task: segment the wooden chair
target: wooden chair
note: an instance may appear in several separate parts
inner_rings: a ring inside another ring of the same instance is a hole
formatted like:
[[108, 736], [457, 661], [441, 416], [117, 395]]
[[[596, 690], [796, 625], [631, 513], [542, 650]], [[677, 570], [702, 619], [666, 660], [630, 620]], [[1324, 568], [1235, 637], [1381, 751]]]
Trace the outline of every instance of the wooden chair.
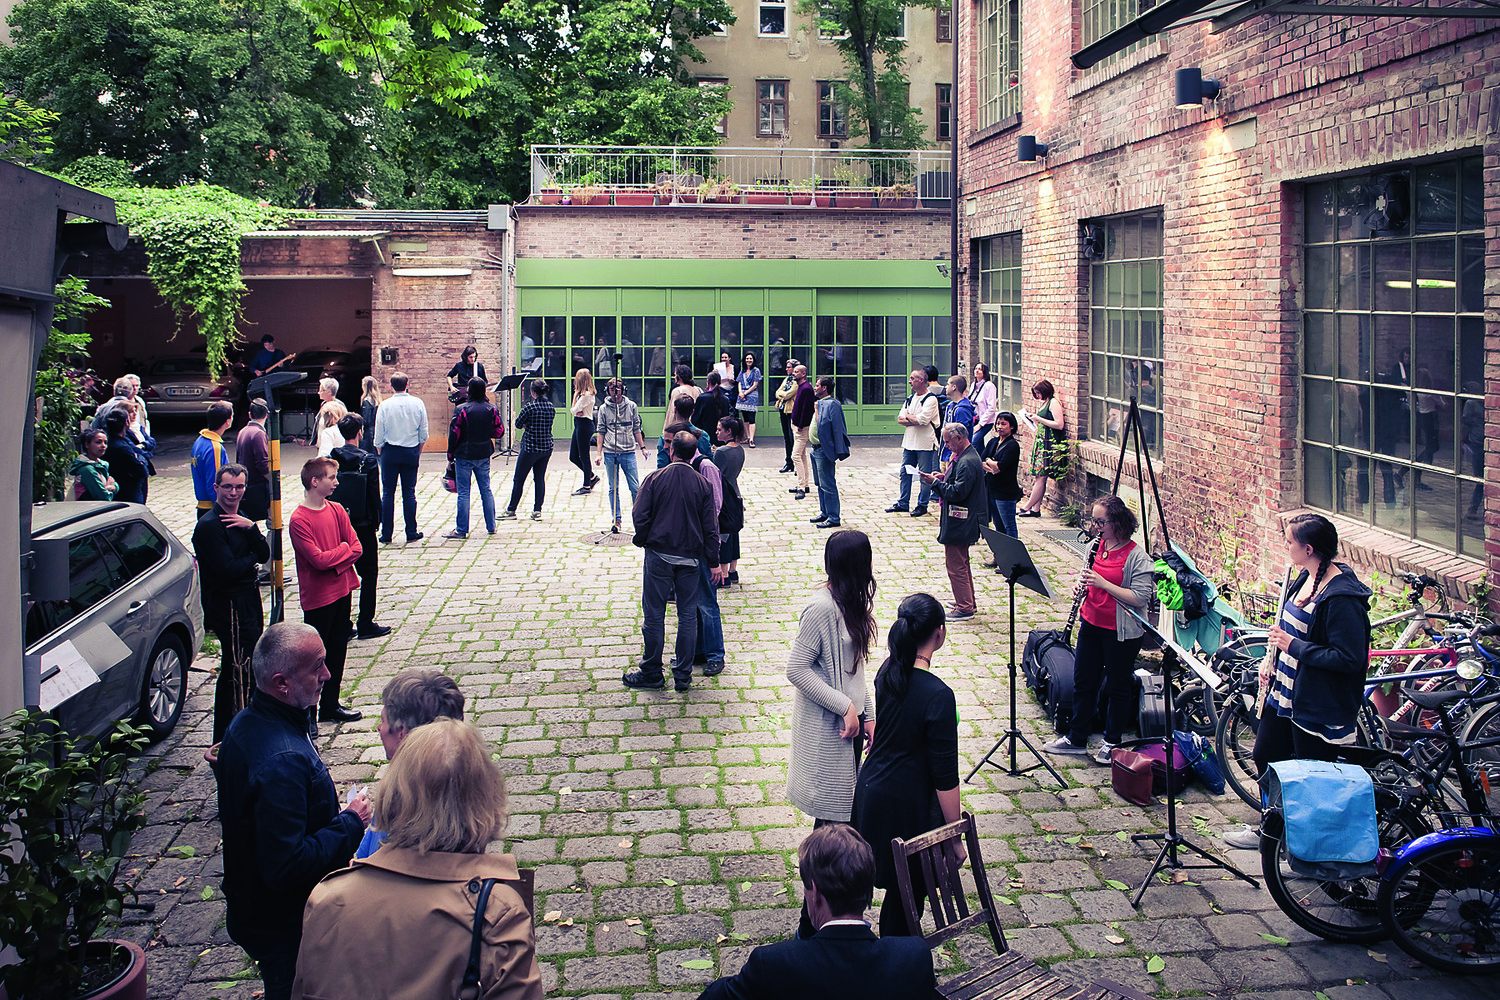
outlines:
[[[921, 873], [927, 896], [931, 898], [935, 930], [923, 936], [930, 949], [981, 925], [987, 925], [996, 947], [997, 954], [1004, 954], [1008, 947], [998, 917], [991, 889], [986, 876], [973, 815], [965, 810], [961, 819], [908, 840], [893, 837], [892, 844], [897, 882], [909, 927], [915, 930], [920, 928], [920, 910], [913, 889], [910, 869], [914, 864]], [[972, 914], [960, 878], [960, 864], [953, 848], [961, 841], [965, 845], [975, 881], [981, 908]]]

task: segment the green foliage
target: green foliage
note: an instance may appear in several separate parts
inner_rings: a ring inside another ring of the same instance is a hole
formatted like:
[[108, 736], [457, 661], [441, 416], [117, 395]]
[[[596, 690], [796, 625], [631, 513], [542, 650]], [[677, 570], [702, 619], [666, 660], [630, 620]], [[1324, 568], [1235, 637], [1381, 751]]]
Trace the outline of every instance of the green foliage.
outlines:
[[290, 0], [23, 0], [11, 14], [12, 46], [0, 49], [0, 81], [10, 91], [61, 116], [53, 128], [56, 149], [41, 164], [50, 169], [98, 154], [125, 162], [143, 184], [165, 188], [208, 180], [238, 194], [290, 205], [350, 205], [362, 198], [379, 172], [373, 147], [389, 122], [378, 88], [365, 73], [343, 71], [335, 60], [316, 52], [310, 19]]
[[114, 199], [118, 218], [143, 242], [147, 256], [147, 272], [159, 292], [175, 312], [179, 330], [183, 318], [194, 318], [207, 343], [207, 359], [214, 377], [220, 376], [226, 364], [226, 349], [233, 339], [245, 288], [241, 275], [240, 241], [241, 233], [280, 224], [291, 212], [254, 202], [212, 185], [196, 184], [170, 190], [147, 188], [115, 188], [102, 191]]
[[94, 309], [108, 304], [107, 300], [88, 292], [85, 278], [67, 277], [55, 287], [59, 300], [54, 309], [53, 324], [39, 358], [34, 394], [42, 403], [41, 417], [34, 425], [32, 477], [33, 502], [63, 499], [70, 462], [78, 450], [76, 436], [86, 397], [86, 379], [93, 374], [88, 367], [89, 334], [82, 332], [70, 333], [67, 329]]
[[0, 828], [0, 938], [15, 948], [21, 962], [1, 969], [0, 978], [9, 994], [35, 1000], [71, 1000], [83, 975], [83, 948], [106, 918], [119, 916], [127, 890], [114, 883], [121, 860], [127, 855], [134, 834], [145, 825], [144, 796], [133, 773], [131, 756], [146, 740], [128, 726], [96, 741], [76, 740], [60, 732], [55, 721], [39, 713], [20, 712], [0, 724], [0, 812], [9, 822]]
[[[906, 8], [936, 8], [946, 5], [943, 0], [798, 0], [796, 12], [812, 17], [821, 33], [831, 38], [843, 57], [848, 76], [836, 86], [836, 97], [847, 106], [850, 137], [867, 136], [870, 148], [918, 149], [927, 147], [920, 110], [909, 103], [909, 80], [904, 71], [905, 38], [898, 37]], [[882, 171], [880, 164], [871, 163], [875, 183], [884, 185], [894, 182], [895, 164]]]
[[61, 173], [79, 186], [96, 190], [108, 188], [121, 188], [138, 186], [129, 165], [119, 160], [108, 157], [95, 155], [81, 158], [63, 169]]
[[0, 158], [22, 164], [37, 162], [53, 151], [51, 128], [59, 116], [50, 111], [34, 107], [23, 100], [0, 94]]

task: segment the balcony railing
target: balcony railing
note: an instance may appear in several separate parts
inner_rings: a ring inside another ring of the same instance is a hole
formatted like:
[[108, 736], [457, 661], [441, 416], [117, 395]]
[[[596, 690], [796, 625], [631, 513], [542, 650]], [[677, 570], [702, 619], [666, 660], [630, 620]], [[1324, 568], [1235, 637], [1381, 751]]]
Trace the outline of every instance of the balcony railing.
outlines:
[[951, 190], [950, 157], [944, 151], [794, 148], [571, 146], [532, 146], [531, 159], [531, 204], [646, 206], [651, 205], [723, 204], [884, 208], [948, 208]]

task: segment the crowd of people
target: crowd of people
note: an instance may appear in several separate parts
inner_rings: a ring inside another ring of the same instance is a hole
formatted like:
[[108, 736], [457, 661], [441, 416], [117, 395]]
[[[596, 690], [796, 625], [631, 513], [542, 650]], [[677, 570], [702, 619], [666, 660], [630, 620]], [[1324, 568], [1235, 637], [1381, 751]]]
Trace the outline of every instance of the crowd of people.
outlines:
[[[1036, 414], [1002, 411], [985, 365], [940, 383], [935, 370], [916, 368], [894, 422], [902, 429], [898, 494], [887, 512], [924, 516], [935, 503], [952, 603], [918, 590], [900, 600], [873, 678], [879, 638], [873, 609], [877, 584], [870, 536], [844, 527], [835, 467], [852, 449], [835, 381], [789, 357], [782, 383], [772, 391], [749, 353], [737, 374], [727, 352], [700, 390], [690, 368], [676, 369], [652, 471], [641, 478], [637, 462], [651, 458], [639, 411], [617, 377], [605, 382], [603, 403], [587, 368], [573, 379], [571, 461], [584, 476], [575, 496], [608, 481], [613, 532], [622, 530], [621, 471], [629, 491], [633, 543], [642, 549], [642, 657], [621, 679], [628, 689], [664, 690], [669, 666], [676, 692], [726, 669], [719, 588], [735, 585], [746, 511], [740, 482], [762, 398], [775, 400], [796, 500], [817, 490], [825, 579], [802, 610], [784, 664], [794, 694], [786, 797], [815, 824], [799, 849], [805, 899], [794, 939], [754, 950], [740, 973], [709, 985], [704, 997], [771, 997], [836, 986], [909, 996], [932, 990], [932, 962], [901, 901], [892, 837], [909, 838], [960, 818], [957, 699], [933, 665], [954, 625], [977, 612], [969, 554], [985, 524], [1014, 537], [1017, 518], [1036, 514], [1048, 481], [1065, 471], [1066, 423], [1050, 382], [1035, 385]], [[198, 510], [193, 544], [202, 565], [204, 618], [223, 648], [210, 755], [219, 785], [229, 934], [259, 963], [267, 998], [438, 995], [531, 998], [543, 995], [528, 899], [512, 856], [486, 853], [506, 827], [505, 782], [454, 681], [437, 670], [403, 670], [385, 686], [378, 732], [390, 765], [379, 786], [340, 797], [308, 734], [320, 723], [360, 719], [340, 698], [348, 642], [390, 632], [374, 620], [379, 547], [393, 542], [396, 487], [401, 487], [406, 541], [419, 541], [414, 487], [429, 414], [398, 371], [387, 398], [367, 379], [360, 414], [349, 414], [328, 385], [318, 417], [318, 454], [300, 468], [303, 495], [287, 521], [304, 621], [265, 626], [258, 585], [271, 553], [259, 525], [270, 505], [265, 402], [253, 400], [231, 464], [223, 440], [234, 415], [227, 403], [211, 404], [190, 461]], [[1329, 759], [1351, 735], [1369, 632], [1368, 590], [1336, 556], [1338, 537], [1326, 518], [1304, 514], [1287, 524], [1288, 556], [1301, 573], [1287, 586], [1267, 668], [1255, 759], [1260, 766], [1292, 756]], [[1071, 717], [1046, 751], [1107, 761], [1134, 717], [1132, 673], [1145, 630], [1133, 614], [1151, 599], [1152, 559], [1133, 540], [1137, 517], [1117, 496], [1094, 502], [1088, 522], [1099, 542], [1077, 581], [1081, 612]], [[545, 378], [532, 380], [512, 428], [521, 433], [510, 502], [496, 513], [488, 462], [507, 430], [472, 348], [448, 375], [454, 406], [447, 439], [458, 502], [452, 540], [468, 537], [471, 493], [477, 488], [487, 532], [516, 515], [527, 475], [533, 478], [532, 519], [541, 518], [556, 410]], [[130, 376], [80, 439], [78, 497], [143, 496], [154, 443]], [[1036, 427], [1030, 495], [1019, 484], [1022, 424]], [[932, 888], [915, 864], [907, 872], [920, 913]], [[875, 935], [863, 919], [876, 887], [886, 889]], [[676, 604], [676, 635], [667, 658], [664, 609]], [[1225, 838], [1238, 845], [1255, 837], [1249, 829]]]

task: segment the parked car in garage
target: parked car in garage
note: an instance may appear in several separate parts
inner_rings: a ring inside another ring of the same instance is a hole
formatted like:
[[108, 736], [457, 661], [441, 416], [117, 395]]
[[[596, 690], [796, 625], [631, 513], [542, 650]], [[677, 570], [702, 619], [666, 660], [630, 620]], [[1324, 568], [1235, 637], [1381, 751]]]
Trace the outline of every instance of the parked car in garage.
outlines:
[[181, 415], [202, 415], [208, 404], [218, 401], [233, 403], [239, 393], [237, 380], [227, 373], [222, 379], [215, 379], [210, 375], [206, 359], [202, 356], [183, 356], [160, 359], [152, 363], [143, 379], [142, 393], [150, 417]]
[[307, 379], [294, 387], [296, 391], [305, 392], [316, 398], [318, 381], [330, 376], [339, 382], [338, 398], [352, 410], [357, 410], [363, 378], [371, 374], [369, 346], [364, 345], [357, 349], [344, 349], [327, 347], [303, 349], [296, 352], [296, 357], [284, 367], [290, 370], [306, 373]]
[[32, 517], [33, 551], [37, 554], [31, 590], [40, 597], [26, 613], [24, 642], [27, 655], [40, 658], [43, 707], [62, 690], [72, 692], [52, 709], [65, 729], [77, 735], [96, 735], [122, 719], [142, 726], [153, 740], [167, 736], [178, 722], [187, 696], [187, 670], [204, 637], [198, 568], [191, 550], [142, 505], [116, 502], [84, 501], [34, 505]]

